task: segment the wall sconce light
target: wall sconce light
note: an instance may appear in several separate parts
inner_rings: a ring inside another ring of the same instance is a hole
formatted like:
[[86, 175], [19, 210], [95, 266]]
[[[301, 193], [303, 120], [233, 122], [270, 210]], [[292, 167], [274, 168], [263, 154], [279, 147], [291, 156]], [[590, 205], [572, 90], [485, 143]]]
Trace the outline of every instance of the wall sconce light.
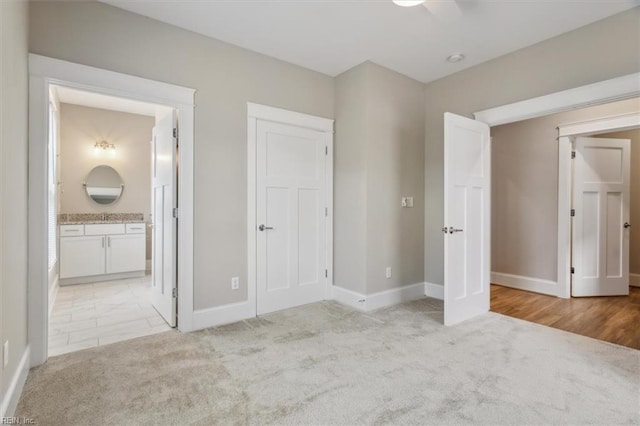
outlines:
[[101, 150], [99, 149], [106, 150], [110, 150], [115, 151], [115, 145], [111, 143], [109, 143], [105, 140], [101, 140], [103, 141], [96, 142], [94, 145], [94, 149], [97, 151]]

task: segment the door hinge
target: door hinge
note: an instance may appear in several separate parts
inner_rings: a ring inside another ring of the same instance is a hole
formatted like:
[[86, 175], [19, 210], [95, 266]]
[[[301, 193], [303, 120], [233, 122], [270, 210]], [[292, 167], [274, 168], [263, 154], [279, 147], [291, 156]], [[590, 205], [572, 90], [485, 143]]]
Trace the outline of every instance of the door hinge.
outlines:
[[177, 287], [176, 287], [172, 289], [172, 296], [173, 298], [177, 298], [178, 293], [177, 291]]
[[179, 134], [178, 132], [178, 128], [176, 127], [177, 128], [173, 128], [173, 137], [177, 139]]
[[328, 276], [328, 271], [329, 270], [325, 269], [325, 278], [329, 277]]
[[575, 209], [571, 209], [570, 211], [570, 215], [571, 217], [575, 217], [576, 211]]
[[328, 155], [328, 146], [325, 146], [325, 155]]
[[575, 269], [576, 268], [572, 267], [570, 269], [571, 274], [575, 274]]
[[174, 218], [178, 218], [179, 216], [179, 211], [177, 207], [175, 209], [174, 207], [172, 211], [173, 217]]
[[328, 217], [328, 209], [329, 208], [325, 207], [325, 217]]
[[571, 153], [571, 159], [575, 159], [576, 157], [576, 153], [577, 152], [573, 151]]

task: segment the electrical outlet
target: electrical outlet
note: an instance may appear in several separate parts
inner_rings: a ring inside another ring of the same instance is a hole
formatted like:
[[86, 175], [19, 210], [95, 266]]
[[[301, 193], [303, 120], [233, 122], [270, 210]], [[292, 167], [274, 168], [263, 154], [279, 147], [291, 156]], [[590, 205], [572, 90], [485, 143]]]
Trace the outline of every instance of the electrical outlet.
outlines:
[[9, 341], [5, 341], [2, 348], [2, 354], [3, 364], [3, 368], [6, 368], [8, 364], [9, 360]]
[[236, 290], [239, 289], [239, 277], [233, 277], [231, 281], [231, 286], [232, 290]]
[[414, 200], [412, 196], [410, 197], [402, 197], [401, 200], [401, 206], [404, 207], [412, 208], [414, 205]]
[[386, 278], [388, 279], [392, 277], [392, 269], [391, 267], [387, 267], [386, 270]]

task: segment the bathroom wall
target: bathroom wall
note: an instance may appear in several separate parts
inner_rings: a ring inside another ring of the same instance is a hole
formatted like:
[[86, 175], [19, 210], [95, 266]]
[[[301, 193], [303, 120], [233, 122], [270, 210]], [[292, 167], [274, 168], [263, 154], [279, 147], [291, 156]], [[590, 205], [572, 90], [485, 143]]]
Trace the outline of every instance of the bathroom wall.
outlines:
[[[155, 118], [147, 116], [61, 103], [60, 108], [61, 125], [60, 130], [61, 143], [60, 156], [60, 213], [143, 213], [148, 222], [151, 209], [151, 157], [150, 145]], [[115, 203], [108, 205], [101, 205], [88, 198], [83, 185], [90, 171], [97, 165], [109, 165], [119, 173], [125, 185], [122, 195]], [[115, 151], [94, 149], [94, 142], [103, 140], [116, 145]], [[150, 239], [147, 237], [147, 259], [151, 255]]]

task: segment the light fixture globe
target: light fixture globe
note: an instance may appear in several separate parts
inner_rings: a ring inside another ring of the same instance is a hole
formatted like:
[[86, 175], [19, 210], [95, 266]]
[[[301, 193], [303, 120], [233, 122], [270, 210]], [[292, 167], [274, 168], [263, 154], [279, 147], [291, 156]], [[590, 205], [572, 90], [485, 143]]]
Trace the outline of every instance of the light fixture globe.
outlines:
[[419, 5], [425, 2], [425, 0], [392, 0], [394, 4], [404, 7], [411, 7]]

